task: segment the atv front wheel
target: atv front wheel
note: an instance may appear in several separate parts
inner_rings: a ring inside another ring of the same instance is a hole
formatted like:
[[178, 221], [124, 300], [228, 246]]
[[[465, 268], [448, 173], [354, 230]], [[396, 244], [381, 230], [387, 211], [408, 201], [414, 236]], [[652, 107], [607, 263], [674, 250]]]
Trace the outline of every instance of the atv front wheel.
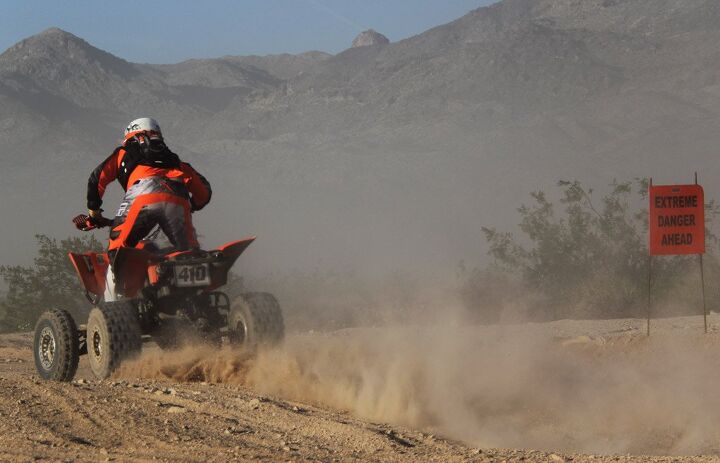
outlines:
[[229, 336], [231, 344], [253, 350], [262, 346], [273, 347], [281, 343], [284, 338], [284, 323], [281, 309], [277, 300], [271, 293], [246, 293], [235, 299], [228, 315], [228, 322]]
[[110, 376], [118, 367], [123, 360], [139, 353], [142, 345], [141, 332], [135, 308], [131, 305], [126, 303], [113, 303], [100, 307], [93, 308], [90, 313], [87, 326], [87, 347], [89, 363], [93, 374], [99, 379], [104, 379]]
[[41, 314], [36, 324], [33, 347], [36, 370], [42, 379], [49, 380], [67, 382], [72, 380], [77, 370], [79, 359], [79, 341], [77, 327], [71, 316], [66, 310], [52, 309]]

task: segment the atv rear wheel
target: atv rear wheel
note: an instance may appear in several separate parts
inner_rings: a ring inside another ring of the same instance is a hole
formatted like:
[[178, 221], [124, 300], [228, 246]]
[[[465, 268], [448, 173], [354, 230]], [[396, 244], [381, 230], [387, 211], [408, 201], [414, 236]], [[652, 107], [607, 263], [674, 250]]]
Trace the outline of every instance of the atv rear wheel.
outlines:
[[160, 326], [155, 331], [152, 335], [153, 341], [163, 350], [172, 350], [180, 348], [183, 344], [179, 326], [176, 320], [172, 319], [168, 319], [162, 321]]
[[89, 363], [93, 374], [99, 379], [104, 379], [110, 376], [123, 360], [137, 354], [141, 350], [142, 342], [141, 332], [135, 308], [131, 305], [126, 303], [112, 303], [105, 306], [92, 309], [89, 316], [87, 327], [87, 347]]
[[79, 359], [79, 339], [76, 325], [69, 313], [65, 310], [53, 309], [41, 314], [36, 324], [33, 347], [36, 370], [42, 379], [67, 382], [72, 380], [77, 370]]
[[191, 345], [205, 345], [213, 347], [220, 347], [221, 343], [221, 338], [217, 330], [201, 331], [188, 320], [184, 320], [175, 318], [166, 318], [161, 321], [161, 325], [152, 333], [152, 338], [158, 346], [163, 350], [176, 350]]
[[231, 344], [251, 350], [255, 350], [259, 347], [273, 347], [281, 343], [284, 338], [284, 323], [281, 309], [277, 300], [271, 293], [246, 293], [235, 299], [228, 315], [228, 322], [229, 336]]

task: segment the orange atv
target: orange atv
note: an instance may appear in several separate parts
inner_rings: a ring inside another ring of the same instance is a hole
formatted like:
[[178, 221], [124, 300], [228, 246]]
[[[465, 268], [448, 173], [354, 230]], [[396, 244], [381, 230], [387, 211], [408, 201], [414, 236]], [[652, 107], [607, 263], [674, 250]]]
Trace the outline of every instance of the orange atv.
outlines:
[[[136, 248], [121, 248], [112, 257], [113, 271], [109, 272], [111, 257], [106, 253], [69, 253], [70, 258], [85, 289], [88, 300], [93, 305], [86, 324], [78, 326], [67, 311], [56, 309], [43, 312], [35, 326], [34, 355], [36, 368], [40, 376], [45, 380], [70, 381], [75, 376], [80, 356], [87, 354], [92, 372], [99, 379], [107, 378], [124, 359], [139, 353], [144, 341], [154, 341], [163, 349], [175, 348], [194, 340], [220, 345], [223, 341], [253, 351], [260, 346], [275, 346], [284, 339], [283, 315], [275, 297], [268, 293], [245, 293], [231, 303], [227, 295], [217, 290], [227, 283], [229, 270], [236, 260], [255, 239], [251, 237], [224, 245], [213, 251], [162, 252], [150, 241], [141, 241]], [[87, 231], [109, 225], [109, 221], [92, 220], [83, 215], [73, 219], [79, 229]], [[114, 295], [108, 298], [109, 277], [114, 287]]]

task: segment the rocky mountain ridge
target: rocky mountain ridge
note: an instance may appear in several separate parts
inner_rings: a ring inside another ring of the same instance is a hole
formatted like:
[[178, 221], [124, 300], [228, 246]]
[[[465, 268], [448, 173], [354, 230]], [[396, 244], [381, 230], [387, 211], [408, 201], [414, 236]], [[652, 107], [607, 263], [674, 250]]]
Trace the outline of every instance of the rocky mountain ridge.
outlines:
[[[226, 229], [249, 228], [280, 245], [267, 259], [273, 265], [288, 258], [297, 263], [416, 267], [483, 258], [479, 229], [483, 225], [509, 225], [516, 220], [514, 210], [532, 189], [547, 188], [560, 178], [577, 178], [599, 188], [617, 178], [651, 175], [670, 181], [677, 175], [678, 156], [689, 169], [720, 176], [712, 149], [720, 143], [720, 54], [714, 45], [720, 38], [720, 6], [715, 0], [505, 0], [411, 38], [380, 46], [353, 47], [333, 56], [320, 53], [266, 57], [228, 57], [164, 65], [134, 64], [98, 50], [79, 38], [55, 29], [25, 40], [0, 55], [0, 167], [12, 166], [13, 178], [2, 182], [5, 191], [22, 191], [27, 203], [57, 221], [74, 209], [36, 196], [28, 187], [34, 177], [72, 179], [51, 183], [59, 198], [82, 197], [82, 185], [89, 170], [112, 148], [126, 122], [142, 114], [159, 118], [173, 148], [202, 167], [220, 184], [216, 208], [203, 216], [219, 230], [208, 233], [214, 242]], [[0, 213], [17, 214], [18, 204], [4, 204]], [[42, 231], [44, 220], [29, 218], [35, 230]], [[4, 235], [24, 233], [10, 224]], [[366, 241], [381, 243], [368, 253]], [[303, 241], [306, 236], [316, 237], [313, 246]], [[11, 257], [18, 246], [0, 252]]]
[[361, 32], [354, 40], [353, 39], [352, 48], [357, 48], [367, 46], [386, 45], [390, 43], [390, 41], [387, 37], [380, 33], [372, 29]]

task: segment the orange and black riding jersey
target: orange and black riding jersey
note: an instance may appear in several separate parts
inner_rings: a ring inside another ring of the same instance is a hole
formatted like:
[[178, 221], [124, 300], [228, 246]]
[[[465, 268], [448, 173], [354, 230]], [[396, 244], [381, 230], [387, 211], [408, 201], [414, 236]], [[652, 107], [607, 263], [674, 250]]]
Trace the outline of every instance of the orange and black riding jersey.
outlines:
[[210, 201], [212, 193], [210, 183], [189, 164], [180, 160], [178, 156], [165, 146], [160, 150], [147, 154], [135, 143], [131, 142], [119, 147], [91, 173], [88, 181], [87, 198], [87, 207], [91, 210], [99, 210], [102, 204], [102, 198], [108, 185], [116, 179], [125, 191], [132, 185], [143, 179], [151, 177], [159, 177], [182, 182], [190, 195], [189, 199], [192, 210], [200, 210]]

